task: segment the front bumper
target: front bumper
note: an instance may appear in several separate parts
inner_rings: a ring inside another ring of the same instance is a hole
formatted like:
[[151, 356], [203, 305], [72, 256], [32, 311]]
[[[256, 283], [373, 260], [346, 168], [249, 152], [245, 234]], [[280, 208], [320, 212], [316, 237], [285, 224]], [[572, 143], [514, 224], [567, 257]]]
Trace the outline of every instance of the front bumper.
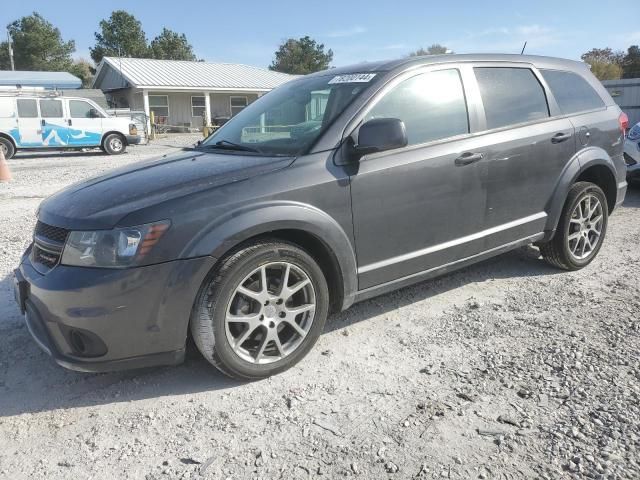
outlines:
[[76, 371], [98, 372], [177, 364], [183, 361], [189, 319], [194, 300], [201, 284], [214, 262], [213, 257], [202, 257], [122, 270], [99, 269], [58, 265], [44, 275], [36, 271], [31, 263], [27, 251], [15, 273], [14, 286], [17, 300], [28, 328], [36, 343], [62, 366]]
[[141, 143], [141, 136], [139, 135], [126, 135], [127, 144], [130, 145], [136, 145]]
[[627, 139], [624, 144], [624, 151], [625, 163], [627, 167], [627, 180], [640, 180], [640, 139], [632, 140]]

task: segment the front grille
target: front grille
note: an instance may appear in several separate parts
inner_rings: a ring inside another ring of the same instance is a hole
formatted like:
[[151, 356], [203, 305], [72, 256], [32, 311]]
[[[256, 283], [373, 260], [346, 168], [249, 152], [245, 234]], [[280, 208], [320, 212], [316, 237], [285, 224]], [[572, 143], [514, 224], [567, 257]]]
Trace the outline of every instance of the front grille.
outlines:
[[34, 242], [32, 252], [32, 260], [36, 269], [41, 273], [45, 273], [52, 269], [59, 263], [69, 231], [66, 229], [49, 225], [42, 222], [38, 221], [34, 233]]
[[36, 225], [35, 231], [35, 235], [40, 236], [58, 243], [64, 244], [68, 235], [69, 231], [66, 229], [49, 225], [42, 222], [38, 221]]
[[35, 243], [33, 249], [33, 259], [38, 263], [42, 265], [48, 269], [52, 269], [55, 265], [56, 266], [60, 259], [61, 253], [55, 253], [47, 251], [39, 247], [37, 243]]

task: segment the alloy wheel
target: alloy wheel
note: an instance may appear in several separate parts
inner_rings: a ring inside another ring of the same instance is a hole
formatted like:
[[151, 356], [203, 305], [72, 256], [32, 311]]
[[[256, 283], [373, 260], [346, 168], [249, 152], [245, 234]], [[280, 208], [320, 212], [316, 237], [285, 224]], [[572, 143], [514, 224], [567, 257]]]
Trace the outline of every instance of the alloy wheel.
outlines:
[[118, 152], [122, 150], [123, 146], [122, 140], [118, 138], [114, 138], [110, 140], [110, 145], [111, 149], [115, 152]]
[[311, 328], [315, 316], [316, 298], [312, 282], [307, 274], [300, 267], [288, 262], [272, 262], [256, 268], [239, 283], [232, 295], [226, 310], [225, 329], [227, 339], [234, 352], [245, 361], [255, 364], [263, 364], [275, 362], [293, 353], [301, 344]]
[[603, 223], [603, 206], [599, 199], [593, 194], [587, 194], [578, 201], [571, 215], [567, 240], [567, 244], [568, 250], [573, 257], [578, 260], [582, 260], [588, 257], [597, 247], [601, 239]]

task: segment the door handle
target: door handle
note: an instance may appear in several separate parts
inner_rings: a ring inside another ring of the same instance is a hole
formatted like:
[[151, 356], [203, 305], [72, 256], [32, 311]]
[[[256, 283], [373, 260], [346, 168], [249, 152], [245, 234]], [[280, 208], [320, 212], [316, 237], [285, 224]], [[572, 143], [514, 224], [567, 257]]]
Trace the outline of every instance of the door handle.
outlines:
[[45, 124], [45, 119], [41, 119], [41, 126], [43, 126], [44, 128]]
[[72, 120], [70, 119], [68, 119], [68, 125], [71, 126], [72, 126]]
[[571, 138], [573, 134], [569, 133], [565, 133], [562, 132], [558, 133], [552, 137], [551, 142], [555, 144], [563, 142]]
[[482, 159], [484, 155], [482, 153], [472, 152], [466, 152], [461, 155], [455, 159], [455, 165], [462, 166], [470, 164], [478, 161]]

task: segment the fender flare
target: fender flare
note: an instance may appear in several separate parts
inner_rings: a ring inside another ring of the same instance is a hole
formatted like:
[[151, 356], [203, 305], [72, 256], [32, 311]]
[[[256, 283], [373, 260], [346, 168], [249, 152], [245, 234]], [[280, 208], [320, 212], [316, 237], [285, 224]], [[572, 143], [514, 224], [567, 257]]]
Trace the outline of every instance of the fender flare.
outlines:
[[607, 152], [603, 149], [599, 147], [588, 147], [576, 153], [566, 165], [557, 183], [546, 209], [548, 215], [545, 230], [550, 239], [556, 229], [570, 188], [584, 171], [591, 167], [599, 165], [608, 168], [615, 180], [616, 176], [616, 170], [613, 161]]
[[253, 237], [279, 230], [297, 230], [310, 234], [323, 243], [335, 259], [342, 281], [342, 298], [341, 309], [345, 309], [353, 303], [357, 289], [357, 266], [355, 252], [350, 238], [336, 220], [325, 212], [313, 206], [304, 203], [291, 201], [270, 201], [239, 208], [217, 218], [208, 224], [186, 245], [181, 253], [181, 258], [204, 256], [212, 256], [217, 260], [238, 244]]

